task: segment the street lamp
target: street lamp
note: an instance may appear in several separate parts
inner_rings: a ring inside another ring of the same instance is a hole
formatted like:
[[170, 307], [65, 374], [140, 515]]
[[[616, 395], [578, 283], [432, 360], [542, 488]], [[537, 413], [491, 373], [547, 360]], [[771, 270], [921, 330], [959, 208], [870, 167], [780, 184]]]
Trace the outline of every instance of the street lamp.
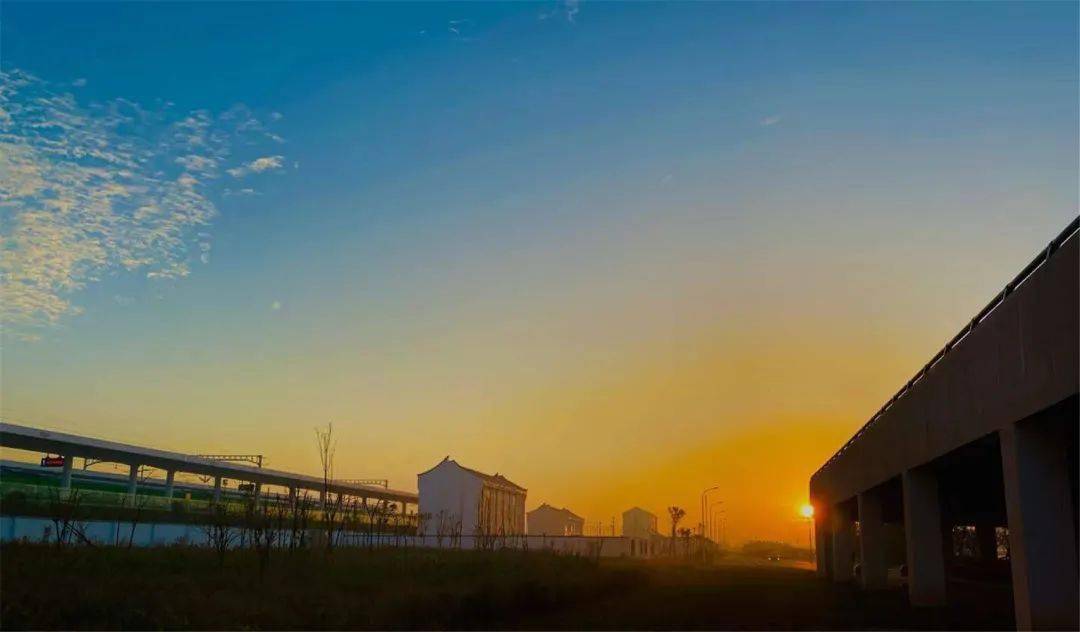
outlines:
[[712, 540], [719, 542], [717, 538], [718, 532], [715, 523], [715, 519], [717, 515], [725, 512], [722, 510], [718, 512], [716, 509], [724, 503], [723, 499], [709, 504], [709, 523], [711, 528]]
[[710, 491], [717, 490], [719, 486], [714, 486], [704, 489], [701, 495], [700, 512], [702, 522], [701, 531], [702, 537], [705, 537], [705, 531], [708, 520], [706, 513], [706, 501], [707, 495]]
[[723, 519], [722, 514], [727, 512], [723, 509], [717, 510], [724, 501], [719, 501], [713, 504], [711, 513], [710, 514], [710, 520], [713, 521], [718, 518], [719, 525], [714, 527], [714, 538], [722, 547], [723, 543]]

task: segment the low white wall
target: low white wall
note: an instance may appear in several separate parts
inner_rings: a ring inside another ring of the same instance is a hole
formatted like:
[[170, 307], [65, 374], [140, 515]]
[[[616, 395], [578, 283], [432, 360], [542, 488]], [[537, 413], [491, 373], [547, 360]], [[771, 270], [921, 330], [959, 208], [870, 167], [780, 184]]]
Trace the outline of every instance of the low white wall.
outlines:
[[[165, 546], [184, 543], [195, 545], [206, 545], [208, 538], [201, 524], [145, 523], [136, 525], [133, 535], [130, 521], [85, 521], [85, 536], [98, 545], [120, 544], [125, 547], [130, 539], [133, 546]], [[543, 550], [570, 555], [613, 557], [646, 557], [639, 545], [631, 547], [631, 538], [587, 536], [539, 536], [518, 536], [493, 539], [486, 542], [494, 549], [508, 548], [513, 549]], [[48, 518], [7, 515], [0, 517], [0, 542], [26, 540], [34, 542], [53, 541], [55, 537], [55, 526]], [[477, 537], [463, 536], [456, 541], [444, 537], [441, 542], [433, 535], [423, 536], [400, 536], [380, 534], [375, 536], [375, 546], [402, 546], [451, 549], [456, 548], [470, 550], [478, 547]], [[339, 546], [368, 546], [368, 534], [360, 532], [343, 533]], [[315, 534], [321, 535], [322, 529], [314, 529]]]

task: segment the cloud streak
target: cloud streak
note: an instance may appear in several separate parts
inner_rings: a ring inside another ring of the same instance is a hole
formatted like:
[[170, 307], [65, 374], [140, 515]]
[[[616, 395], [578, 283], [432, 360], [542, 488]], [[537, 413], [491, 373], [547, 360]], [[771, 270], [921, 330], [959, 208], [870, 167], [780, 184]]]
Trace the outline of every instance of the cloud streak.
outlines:
[[178, 117], [167, 109], [149, 110], [124, 99], [87, 106], [80, 105], [73, 95], [23, 71], [0, 71], [0, 240], [3, 255], [0, 261], [0, 320], [6, 333], [32, 340], [35, 331], [81, 311], [72, 301], [73, 293], [109, 275], [122, 272], [141, 273], [154, 280], [187, 277], [191, 259], [210, 260], [208, 234], [195, 232], [210, 223], [218, 212], [210, 194], [220, 168], [228, 163], [235, 144], [253, 144], [270, 136], [261, 123], [242, 105], [216, 117], [201, 109]]
[[284, 156], [278, 155], [272, 155], [258, 158], [235, 168], [228, 169], [228, 173], [235, 178], [241, 178], [247, 175], [260, 173], [268, 171], [280, 171], [283, 167]]
[[578, 0], [558, 0], [555, 4], [554, 8], [546, 12], [542, 12], [539, 16], [540, 20], [545, 20], [555, 17], [563, 17], [568, 23], [576, 23], [576, 17], [580, 10], [580, 4]]

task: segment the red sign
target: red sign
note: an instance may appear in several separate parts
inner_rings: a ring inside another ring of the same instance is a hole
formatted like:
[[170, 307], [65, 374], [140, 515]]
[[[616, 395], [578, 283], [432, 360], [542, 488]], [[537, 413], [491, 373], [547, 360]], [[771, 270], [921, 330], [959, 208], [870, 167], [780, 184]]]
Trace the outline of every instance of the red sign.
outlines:
[[40, 463], [42, 467], [63, 467], [65, 463], [65, 458], [62, 456], [46, 456], [41, 459]]

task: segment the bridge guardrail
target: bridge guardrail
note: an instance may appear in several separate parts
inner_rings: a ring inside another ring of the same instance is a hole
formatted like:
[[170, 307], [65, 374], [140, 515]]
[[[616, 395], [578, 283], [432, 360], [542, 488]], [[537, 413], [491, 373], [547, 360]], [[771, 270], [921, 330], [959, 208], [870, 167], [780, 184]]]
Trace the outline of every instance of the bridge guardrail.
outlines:
[[1051, 241], [1045, 249], [1037, 256], [982, 309], [973, 317], [965, 327], [946, 343], [944, 347], [936, 354], [909, 380], [835, 453], [819, 468], [818, 473], [823, 472], [831, 465], [848, 449], [893, 405], [908, 392], [939, 362], [966, 337], [1013, 292], [1056, 253], [1063, 243], [1080, 229], [1080, 215], [1071, 221], [1061, 233]]

